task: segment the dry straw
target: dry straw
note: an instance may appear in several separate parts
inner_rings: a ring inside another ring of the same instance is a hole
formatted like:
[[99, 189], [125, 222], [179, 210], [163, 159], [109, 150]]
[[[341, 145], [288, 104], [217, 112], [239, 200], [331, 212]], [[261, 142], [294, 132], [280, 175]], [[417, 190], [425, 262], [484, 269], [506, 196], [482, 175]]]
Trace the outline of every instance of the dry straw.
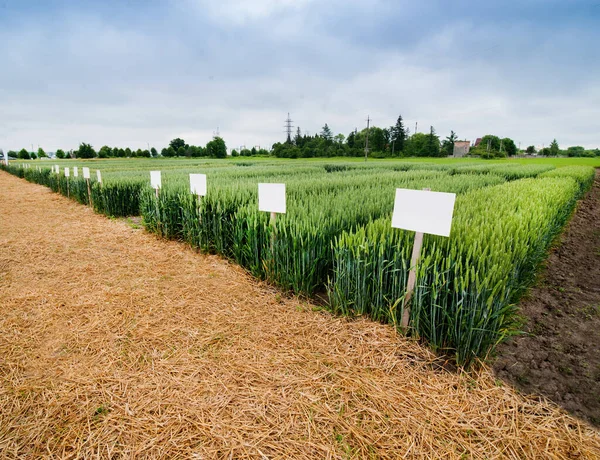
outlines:
[[391, 458], [600, 458], [599, 434], [548, 402], [517, 394], [512, 388], [498, 383], [487, 369], [477, 374], [456, 374], [442, 370], [431, 352], [398, 336], [391, 327], [361, 319], [354, 321], [333, 317], [296, 298], [283, 298], [277, 291], [250, 278], [243, 270], [215, 256], [203, 256], [178, 243], [158, 239], [122, 222], [111, 221], [46, 189], [0, 172], [0, 187], [10, 199], [0, 201], [0, 456], [4, 458], [165, 458], [200, 459], [225, 458]]

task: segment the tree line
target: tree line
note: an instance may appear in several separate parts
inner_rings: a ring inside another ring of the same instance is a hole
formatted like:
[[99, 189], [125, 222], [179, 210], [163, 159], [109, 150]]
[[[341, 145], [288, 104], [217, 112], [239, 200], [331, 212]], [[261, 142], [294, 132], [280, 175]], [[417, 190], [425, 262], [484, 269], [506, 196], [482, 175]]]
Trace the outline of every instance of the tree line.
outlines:
[[[144, 158], [158, 157], [159, 153], [156, 148], [134, 150], [130, 148], [122, 148], [116, 147], [112, 148], [106, 145], [96, 151], [91, 144], [85, 143], [81, 143], [78, 149], [66, 151], [60, 148], [55, 152], [56, 158], [60, 159], [79, 158], [83, 159], [100, 158]], [[161, 150], [160, 155], [164, 157], [201, 157], [226, 158], [227, 154], [227, 148], [225, 142], [221, 137], [216, 136], [204, 146], [196, 146], [187, 144], [183, 139], [177, 138], [172, 140], [169, 145]], [[8, 158], [29, 159], [35, 159], [49, 156], [40, 147], [37, 152], [29, 152], [26, 148], [16, 152], [11, 150], [7, 152]]]

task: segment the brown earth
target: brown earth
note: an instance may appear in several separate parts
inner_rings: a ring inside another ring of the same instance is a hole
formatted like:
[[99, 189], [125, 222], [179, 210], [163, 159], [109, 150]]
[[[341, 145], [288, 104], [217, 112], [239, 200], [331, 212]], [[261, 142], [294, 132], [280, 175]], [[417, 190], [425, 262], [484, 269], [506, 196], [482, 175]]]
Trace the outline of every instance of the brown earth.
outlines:
[[520, 395], [485, 369], [477, 374], [455, 374], [434, 366], [435, 357], [417, 344], [399, 337], [391, 327], [362, 319], [353, 321], [334, 317], [297, 298], [284, 298], [278, 291], [249, 277], [242, 269], [218, 257], [198, 254], [182, 244], [161, 240], [138, 229], [137, 223], [112, 221], [46, 189], [0, 172], [0, 451], [0, 458], [261, 458], [436, 458], [600, 458], [600, 435], [592, 427], [573, 418], [556, 405], [536, 397]]
[[494, 366], [498, 376], [512, 383], [523, 392], [544, 395], [570, 412], [600, 426], [600, 170], [598, 170], [593, 188], [578, 205], [575, 213], [567, 228], [550, 254], [537, 285], [519, 305], [522, 315], [526, 319], [525, 334], [514, 338], [499, 348], [499, 357]]

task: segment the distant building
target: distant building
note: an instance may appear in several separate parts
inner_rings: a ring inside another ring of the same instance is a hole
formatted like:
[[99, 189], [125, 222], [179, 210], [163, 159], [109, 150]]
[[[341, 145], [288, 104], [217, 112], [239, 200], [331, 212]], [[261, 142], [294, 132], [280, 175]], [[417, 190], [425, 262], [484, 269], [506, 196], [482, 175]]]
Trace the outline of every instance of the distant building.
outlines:
[[474, 147], [475, 147], [479, 146], [480, 142], [481, 144], [482, 138], [477, 138], [473, 146]]
[[453, 157], [463, 157], [469, 153], [471, 144], [470, 141], [455, 141], [454, 144]]

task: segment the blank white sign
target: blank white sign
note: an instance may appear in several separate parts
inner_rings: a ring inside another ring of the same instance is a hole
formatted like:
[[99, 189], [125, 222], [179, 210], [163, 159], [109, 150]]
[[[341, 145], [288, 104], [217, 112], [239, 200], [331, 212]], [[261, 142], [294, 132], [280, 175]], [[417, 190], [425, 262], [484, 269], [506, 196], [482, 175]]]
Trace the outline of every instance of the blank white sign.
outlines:
[[205, 196], [207, 192], [207, 179], [205, 174], [190, 174], [190, 183], [191, 193], [200, 196]]
[[57, 174], [59, 174], [59, 167], [60, 166], [56, 165], [55, 164], [53, 172]]
[[90, 171], [88, 167], [84, 167], [82, 168], [83, 174], [84, 179], [90, 179]]
[[286, 197], [285, 184], [269, 183], [258, 183], [259, 205], [259, 211], [282, 213], [286, 213]]
[[151, 184], [152, 188], [157, 189], [161, 188], [161, 171], [150, 171], [151, 180]]
[[78, 177], [78, 167], [73, 167], [73, 175], [74, 177]]
[[102, 183], [102, 179], [101, 172], [100, 170], [97, 170], [97, 181], [100, 183]]
[[65, 167], [64, 173], [65, 175], [65, 177], [69, 177], [70, 176], [70, 172], [68, 167]]
[[425, 191], [405, 189], [396, 189], [396, 193], [394, 209], [392, 220], [392, 227], [448, 237], [450, 233], [456, 194], [450, 193]]

